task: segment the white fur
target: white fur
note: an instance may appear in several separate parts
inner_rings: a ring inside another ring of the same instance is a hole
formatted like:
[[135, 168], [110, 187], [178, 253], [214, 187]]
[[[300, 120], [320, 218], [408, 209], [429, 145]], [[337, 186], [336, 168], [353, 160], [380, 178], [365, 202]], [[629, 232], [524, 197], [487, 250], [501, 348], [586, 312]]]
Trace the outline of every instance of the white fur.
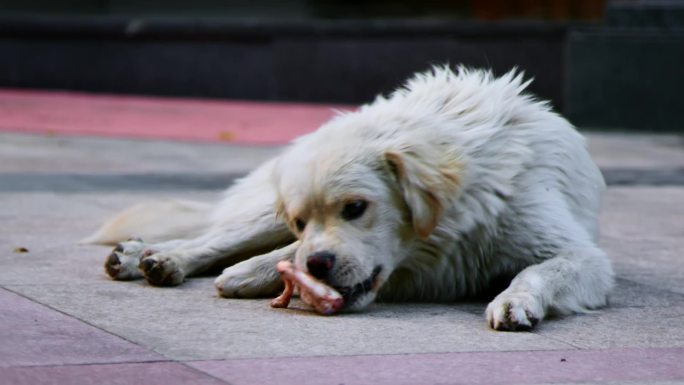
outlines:
[[[115, 249], [114, 256], [141, 256], [143, 248], [153, 250], [142, 257], [142, 271], [153, 284], [176, 284], [214, 264], [231, 265], [247, 255], [277, 249], [227, 268], [215, 282], [220, 293], [226, 296], [253, 296], [270, 294], [280, 286], [274, 265], [280, 259], [292, 259], [303, 269], [310, 254], [323, 251], [336, 254], [335, 266], [326, 280], [335, 287], [350, 287], [369, 278], [375, 268], [381, 269], [371, 291], [359, 294], [349, 307], [358, 310], [376, 299], [397, 300], [454, 301], [480, 294], [503, 277], [516, 278], [489, 304], [485, 315], [494, 329], [513, 330], [528, 329], [551, 312], [566, 314], [604, 306], [614, 280], [610, 261], [596, 244], [601, 193], [605, 187], [602, 175], [589, 157], [584, 140], [566, 120], [551, 111], [547, 104], [523, 93], [527, 83], [514, 70], [499, 78], [486, 71], [439, 67], [410, 79], [406, 86], [353, 112], [339, 115], [316, 131], [295, 141], [282, 155], [260, 168], [228, 190], [203, 235], [190, 240], [150, 245], [136, 243]], [[340, 214], [347, 203], [361, 199], [369, 206], [360, 218], [346, 221]], [[137, 276], [127, 267], [121, 267], [121, 279]], [[296, 220], [306, 224], [302, 232], [297, 229]]]

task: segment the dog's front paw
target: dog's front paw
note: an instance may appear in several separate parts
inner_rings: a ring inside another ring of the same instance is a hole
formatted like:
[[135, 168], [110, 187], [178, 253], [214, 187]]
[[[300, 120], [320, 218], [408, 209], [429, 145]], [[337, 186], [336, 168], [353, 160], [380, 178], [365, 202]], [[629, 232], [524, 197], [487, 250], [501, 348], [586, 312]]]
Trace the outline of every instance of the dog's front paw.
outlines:
[[543, 306], [535, 296], [526, 292], [512, 292], [504, 291], [495, 298], [488, 306], [486, 310], [487, 321], [492, 329], [504, 331], [526, 331], [532, 329], [544, 316]]
[[[271, 273], [261, 272], [257, 269], [250, 268], [249, 261], [245, 261], [224, 270], [222, 274], [216, 278], [214, 284], [219, 295], [228, 298], [252, 298], [272, 295], [282, 289], [283, 285], [277, 273]], [[275, 266], [271, 269], [275, 272]]]
[[118, 243], [106, 259], [104, 266], [106, 272], [112, 279], [119, 280], [129, 280], [143, 277], [138, 267], [141, 256], [146, 252], [146, 246], [141, 239], [133, 238], [127, 241]]
[[179, 264], [172, 256], [161, 253], [153, 253], [149, 252], [140, 259], [139, 268], [143, 273], [146, 280], [151, 284], [157, 286], [175, 286], [181, 284], [185, 278], [185, 274], [179, 265]]

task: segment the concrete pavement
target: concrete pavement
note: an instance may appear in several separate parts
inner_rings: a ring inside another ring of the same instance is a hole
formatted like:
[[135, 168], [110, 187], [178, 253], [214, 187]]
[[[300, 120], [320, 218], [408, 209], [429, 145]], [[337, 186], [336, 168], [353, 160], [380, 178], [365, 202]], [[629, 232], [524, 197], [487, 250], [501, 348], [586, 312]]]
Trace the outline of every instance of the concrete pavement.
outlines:
[[255, 147], [205, 143], [187, 143], [0, 133], [0, 380], [0, 384], [375, 384], [588, 384], [684, 384], [684, 257], [684, 143], [682, 137], [589, 133], [592, 152], [612, 185], [607, 192], [602, 220], [602, 244], [614, 260], [619, 281], [608, 308], [586, 315], [549, 320], [530, 333], [502, 333], [489, 330], [482, 316], [486, 303], [434, 304], [375, 304], [365, 313], [323, 317], [296, 311], [270, 309], [268, 299], [240, 300], [216, 298], [211, 277], [192, 279], [178, 288], [153, 288], [142, 282], [113, 282], [105, 276], [102, 267], [108, 248], [75, 244], [95, 229], [104, 218], [133, 203], [165, 196], [201, 200], [217, 200], [224, 185], [279, 151], [277, 147]]

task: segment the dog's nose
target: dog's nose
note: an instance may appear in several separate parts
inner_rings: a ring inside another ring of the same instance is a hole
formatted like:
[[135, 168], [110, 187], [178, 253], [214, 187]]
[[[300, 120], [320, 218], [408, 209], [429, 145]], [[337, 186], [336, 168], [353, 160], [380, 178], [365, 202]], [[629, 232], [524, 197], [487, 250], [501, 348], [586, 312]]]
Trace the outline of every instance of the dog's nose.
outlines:
[[307, 257], [307, 268], [310, 274], [316, 278], [321, 279], [325, 278], [332, 269], [335, 262], [335, 255], [329, 252], [321, 251], [323, 252], [317, 252], [312, 254]]

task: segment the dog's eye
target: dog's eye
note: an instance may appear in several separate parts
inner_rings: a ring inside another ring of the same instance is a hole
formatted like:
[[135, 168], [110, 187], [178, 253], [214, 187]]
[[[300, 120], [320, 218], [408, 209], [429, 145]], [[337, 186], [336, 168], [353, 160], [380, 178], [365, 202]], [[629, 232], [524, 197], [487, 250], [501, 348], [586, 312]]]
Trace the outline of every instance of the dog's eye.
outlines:
[[302, 219], [298, 218], [296, 218], [295, 221], [295, 226], [299, 232], [303, 232], [306, 226], [306, 224]]
[[363, 215], [368, 205], [367, 201], [360, 200], [356, 200], [358, 201], [353, 201], [346, 204], [345, 205], [341, 213], [342, 218], [348, 221], [356, 219]]

